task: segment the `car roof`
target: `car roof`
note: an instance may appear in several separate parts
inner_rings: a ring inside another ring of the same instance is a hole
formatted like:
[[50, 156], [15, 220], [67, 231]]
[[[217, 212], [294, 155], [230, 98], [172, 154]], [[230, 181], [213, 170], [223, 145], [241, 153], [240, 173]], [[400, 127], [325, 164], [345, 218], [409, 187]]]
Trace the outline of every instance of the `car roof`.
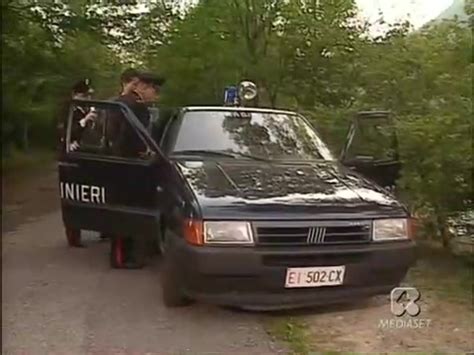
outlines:
[[297, 113], [292, 111], [283, 110], [268, 108], [243, 107], [237, 106], [187, 106], [183, 107], [183, 111], [191, 111], [195, 112], [196, 111], [231, 111], [238, 112], [236, 111], [245, 112], [250, 112], [271, 113], [282, 114], [293, 115], [297, 115]]

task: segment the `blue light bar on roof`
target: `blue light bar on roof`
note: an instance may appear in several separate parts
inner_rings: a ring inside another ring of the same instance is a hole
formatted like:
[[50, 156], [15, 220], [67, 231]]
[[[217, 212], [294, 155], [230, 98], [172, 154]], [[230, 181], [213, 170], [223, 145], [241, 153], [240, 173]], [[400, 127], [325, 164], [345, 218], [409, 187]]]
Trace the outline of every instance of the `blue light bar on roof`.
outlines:
[[237, 87], [233, 86], [229, 86], [225, 88], [224, 99], [224, 105], [229, 106], [234, 106], [238, 104], [238, 92]]

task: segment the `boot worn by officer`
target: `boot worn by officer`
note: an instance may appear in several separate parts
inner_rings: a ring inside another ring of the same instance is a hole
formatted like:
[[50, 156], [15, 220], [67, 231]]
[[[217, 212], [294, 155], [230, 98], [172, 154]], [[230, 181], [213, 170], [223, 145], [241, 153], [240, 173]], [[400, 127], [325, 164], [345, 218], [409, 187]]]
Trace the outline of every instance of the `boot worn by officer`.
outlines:
[[111, 242], [111, 263], [112, 267], [122, 269], [139, 269], [145, 267], [145, 246], [143, 242], [143, 238], [134, 236], [113, 236]]

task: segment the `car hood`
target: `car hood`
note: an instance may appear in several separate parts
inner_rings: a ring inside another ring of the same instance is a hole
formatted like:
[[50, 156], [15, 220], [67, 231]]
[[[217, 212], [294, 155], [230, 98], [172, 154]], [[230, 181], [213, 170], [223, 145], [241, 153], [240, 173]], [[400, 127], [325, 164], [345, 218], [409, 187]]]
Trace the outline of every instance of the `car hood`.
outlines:
[[403, 206], [383, 189], [352, 171], [335, 162], [273, 163], [245, 160], [180, 160], [175, 162], [188, 183], [199, 203], [203, 215], [210, 218], [233, 217], [282, 219], [286, 217], [293, 218], [325, 218], [329, 214], [336, 216], [360, 214], [367, 216], [397, 214], [406, 214]]

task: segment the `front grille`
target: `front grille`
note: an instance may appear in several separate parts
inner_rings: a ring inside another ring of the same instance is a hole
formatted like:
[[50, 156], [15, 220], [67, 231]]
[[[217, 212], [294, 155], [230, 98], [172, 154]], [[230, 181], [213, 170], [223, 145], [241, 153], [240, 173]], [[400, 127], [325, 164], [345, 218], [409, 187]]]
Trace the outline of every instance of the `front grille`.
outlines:
[[283, 222], [267, 223], [269, 224], [258, 223], [255, 227], [257, 244], [261, 246], [301, 246], [343, 244], [357, 244], [370, 242], [371, 238], [371, 221], [329, 221], [327, 222], [318, 222], [313, 224], [301, 222], [289, 222], [286, 224]]

